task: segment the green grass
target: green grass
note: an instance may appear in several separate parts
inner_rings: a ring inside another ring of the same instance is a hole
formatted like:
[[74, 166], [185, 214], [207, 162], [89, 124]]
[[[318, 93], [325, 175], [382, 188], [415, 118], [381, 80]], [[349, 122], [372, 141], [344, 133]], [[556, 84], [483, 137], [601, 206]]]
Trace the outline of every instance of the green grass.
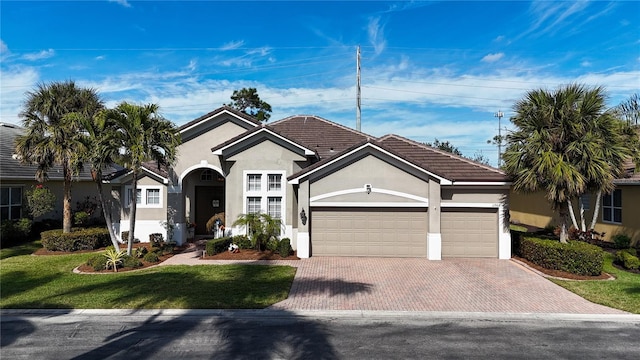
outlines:
[[0, 260], [11, 257], [23, 255], [27, 255], [31, 254], [42, 247], [41, 241], [39, 240], [34, 241], [22, 244], [7, 248], [0, 249]]
[[67, 255], [33, 256], [28, 255], [8, 257], [0, 261], [0, 308], [63, 308], [86, 309], [92, 308], [113, 309], [121, 308], [128, 309], [180, 308], [193, 309], [263, 308], [285, 299], [288, 295], [296, 269], [288, 266], [232, 265], [165, 266], [137, 271], [108, 274], [73, 274], [72, 269], [86, 261], [93, 253]]
[[640, 314], [640, 274], [635, 274], [615, 268], [612, 264], [614, 258], [612, 254], [606, 253], [604, 261], [604, 271], [617, 277], [612, 281], [568, 281], [552, 279], [553, 282], [563, 287], [592, 302], [633, 313]]

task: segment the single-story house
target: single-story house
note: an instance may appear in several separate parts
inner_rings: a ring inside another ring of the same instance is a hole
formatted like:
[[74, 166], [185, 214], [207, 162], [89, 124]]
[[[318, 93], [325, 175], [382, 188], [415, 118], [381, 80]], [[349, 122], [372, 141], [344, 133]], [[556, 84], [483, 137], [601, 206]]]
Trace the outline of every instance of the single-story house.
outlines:
[[[195, 235], [207, 235], [205, 224], [213, 214], [224, 213], [227, 229], [233, 234], [243, 233], [245, 229], [231, 226], [240, 214], [260, 211], [282, 219], [283, 225], [282, 236], [290, 238], [299, 257], [320, 256], [371, 256], [422, 257], [435, 260], [444, 257], [489, 257], [505, 259], [511, 257], [509, 232], [506, 214], [509, 182], [501, 171], [430, 147], [396, 135], [377, 138], [316, 116], [292, 116], [267, 125], [261, 124], [251, 117], [228, 107], [221, 107], [180, 127], [182, 142], [178, 149], [178, 159], [170, 169], [157, 169], [150, 164], [141, 175], [138, 198], [136, 236], [144, 241], [151, 232], [167, 233], [162, 223], [171, 217], [175, 223], [173, 239], [179, 243], [186, 240], [188, 222], [196, 222]], [[124, 172], [109, 180], [116, 209], [120, 209], [116, 217], [116, 231], [127, 231], [129, 224], [127, 206], [133, 197], [130, 186], [130, 175]]]
[[[615, 190], [611, 193], [603, 195], [601, 200], [595, 228], [596, 232], [605, 233], [604, 240], [611, 241], [613, 236], [620, 234], [626, 234], [631, 238], [632, 244], [638, 244], [640, 240], [640, 172], [635, 171], [635, 165], [629, 160], [625, 165], [625, 175], [618, 179], [614, 180]], [[555, 227], [559, 222], [558, 216], [552, 209], [550, 204], [545, 198], [544, 193], [522, 194], [511, 192], [510, 197], [510, 222], [525, 224], [543, 228], [548, 227]], [[579, 206], [579, 200], [584, 206], [586, 227], [590, 224], [596, 204], [596, 194], [586, 194], [573, 204], [578, 224], [580, 225]]]
[[111, 193], [115, 231], [120, 234], [129, 228], [128, 204], [134, 199], [138, 200], [135, 237], [146, 242], [150, 233], [169, 235], [165, 223], [175, 223], [171, 237], [180, 244], [187, 239], [188, 223], [195, 222], [195, 236], [207, 235], [206, 223], [213, 215], [223, 213], [228, 233], [244, 234], [245, 228], [231, 226], [241, 213], [264, 212], [283, 220], [282, 236], [289, 238], [299, 257], [332, 256], [422, 257], [436, 261], [444, 257], [486, 257], [508, 259], [511, 255], [508, 213], [509, 180], [501, 171], [396, 135], [388, 135], [378, 138], [316, 116], [296, 115], [268, 124], [261, 124], [252, 117], [225, 106], [204, 115], [180, 127], [181, 142], [176, 163], [168, 169], [160, 169], [149, 163], [140, 176], [137, 197], [131, 191], [131, 172], [116, 172], [106, 180], [105, 186]]
[[[35, 180], [35, 176], [37, 169], [37, 165], [23, 165], [15, 153], [15, 143], [16, 137], [24, 134], [24, 129], [16, 125], [4, 123], [0, 123], [0, 221], [9, 219], [14, 220], [28, 216], [25, 197], [28, 192], [41, 183]], [[76, 210], [79, 203], [87, 202], [98, 205], [99, 201], [95, 184], [88, 167], [74, 175], [74, 181], [72, 185], [72, 209]], [[56, 202], [54, 210], [34, 220], [55, 219], [62, 219], [63, 199], [63, 182], [62, 167], [54, 166], [48, 172], [48, 181], [42, 184], [49, 188], [56, 198]], [[101, 209], [97, 208], [93, 216], [101, 217]]]

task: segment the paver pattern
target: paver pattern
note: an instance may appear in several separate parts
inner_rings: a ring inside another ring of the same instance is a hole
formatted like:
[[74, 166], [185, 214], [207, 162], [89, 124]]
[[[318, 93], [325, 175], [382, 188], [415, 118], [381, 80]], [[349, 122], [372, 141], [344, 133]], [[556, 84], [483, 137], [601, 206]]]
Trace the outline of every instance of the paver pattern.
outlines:
[[298, 268], [288, 299], [271, 306], [275, 309], [298, 310], [362, 310], [472, 312], [537, 313], [616, 314], [621, 314], [626, 312], [592, 303], [564, 289], [514, 261], [493, 259], [448, 258], [441, 261], [429, 261], [425, 259], [396, 258], [317, 257], [295, 261], [233, 261], [199, 260], [198, 255], [193, 253], [185, 253], [173, 257], [163, 264], [221, 264], [238, 263], [288, 265]]

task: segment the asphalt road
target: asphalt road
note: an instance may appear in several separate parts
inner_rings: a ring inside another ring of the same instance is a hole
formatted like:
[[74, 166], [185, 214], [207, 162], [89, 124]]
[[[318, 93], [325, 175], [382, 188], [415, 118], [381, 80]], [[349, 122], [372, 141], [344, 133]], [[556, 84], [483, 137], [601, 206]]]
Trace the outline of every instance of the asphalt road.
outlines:
[[640, 316], [515, 315], [485, 314], [353, 312], [313, 312], [298, 314], [278, 310], [260, 311], [96, 311], [64, 311], [23, 313], [8, 311], [1, 312], [0, 359], [283, 359], [582, 359], [640, 359]]

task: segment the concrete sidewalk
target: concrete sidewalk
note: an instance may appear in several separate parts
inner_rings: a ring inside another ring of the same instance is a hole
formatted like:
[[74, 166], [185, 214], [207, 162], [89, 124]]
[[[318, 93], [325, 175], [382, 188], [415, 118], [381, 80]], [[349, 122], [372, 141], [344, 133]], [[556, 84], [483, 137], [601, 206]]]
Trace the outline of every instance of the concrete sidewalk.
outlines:
[[201, 251], [193, 251], [175, 255], [161, 265], [196, 265], [241, 263], [246, 264], [284, 265], [298, 267], [288, 299], [271, 306], [275, 310], [344, 310], [377, 311], [516, 313], [599, 314], [628, 314], [622, 311], [592, 303], [566, 290], [514, 261], [493, 259], [450, 258], [440, 261], [429, 261], [425, 259], [403, 258], [317, 257], [299, 260], [249, 261], [200, 260]]

